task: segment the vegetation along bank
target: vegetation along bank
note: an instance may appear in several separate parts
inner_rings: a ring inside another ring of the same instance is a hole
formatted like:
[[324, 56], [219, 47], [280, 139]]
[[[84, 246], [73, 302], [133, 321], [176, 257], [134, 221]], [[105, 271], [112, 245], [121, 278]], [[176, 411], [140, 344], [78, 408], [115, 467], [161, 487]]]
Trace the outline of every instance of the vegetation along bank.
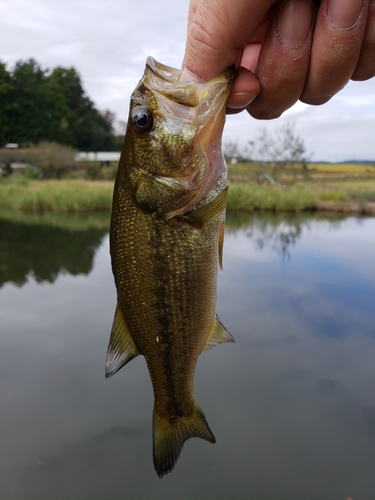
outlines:
[[[248, 211], [260, 210], [297, 212], [306, 211], [333, 211], [354, 213], [375, 214], [375, 166], [367, 164], [343, 164], [339, 165], [310, 163], [303, 166], [289, 166], [276, 174], [268, 174], [263, 165], [251, 162], [243, 162], [229, 166], [229, 176], [228, 209]], [[89, 180], [85, 178], [56, 180], [52, 179], [43, 180], [29, 179], [24, 175], [0, 178], [0, 207], [26, 211], [82, 212], [111, 210], [113, 180], [103, 180], [104, 175], [100, 169], [107, 169], [107, 177], [114, 177], [115, 166], [98, 167], [100, 180]]]

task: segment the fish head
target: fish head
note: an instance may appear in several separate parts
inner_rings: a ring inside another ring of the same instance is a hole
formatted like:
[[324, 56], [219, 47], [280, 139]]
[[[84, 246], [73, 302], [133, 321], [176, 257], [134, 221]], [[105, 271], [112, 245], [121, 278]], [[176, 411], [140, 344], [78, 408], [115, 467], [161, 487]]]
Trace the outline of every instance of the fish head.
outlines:
[[220, 76], [206, 83], [179, 82], [180, 71], [157, 62], [153, 58], [148, 57], [144, 74], [131, 97], [129, 118], [119, 170], [124, 169], [134, 201], [144, 210], [169, 218], [185, 213], [193, 208], [213, 192], [223, 189], [226, 178], [226, 166], [221, 150], [221, 139], [225, 118], [225, 107], [235, 70], [229, 69]]

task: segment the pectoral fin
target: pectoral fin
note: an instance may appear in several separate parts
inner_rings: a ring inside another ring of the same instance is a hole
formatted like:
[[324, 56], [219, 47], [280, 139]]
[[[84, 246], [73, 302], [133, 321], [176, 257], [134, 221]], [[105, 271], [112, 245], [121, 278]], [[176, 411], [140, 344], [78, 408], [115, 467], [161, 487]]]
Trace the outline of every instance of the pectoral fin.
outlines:
[[115, 374], [117, 371], [139, 354], [139, 352], [129, 331], [118, 302], [117, 304], [107, 353], [105, 375], [108, 378]]
[[223, 191], [213, 200], [209, 203], [197, 209], [187, 213], [184, 218], [194, 226], [201, 227], [205, 223], [209, 221], [213, 220], [226, 208], [228, 187]]
[[216, 313], [215, 316], [214, 323], [206, 344], [203, 351], [213, 348], [215, 345], [223, 343], [231, 342], [235, 342], [233, 336], [229, 333], [221, 322]]

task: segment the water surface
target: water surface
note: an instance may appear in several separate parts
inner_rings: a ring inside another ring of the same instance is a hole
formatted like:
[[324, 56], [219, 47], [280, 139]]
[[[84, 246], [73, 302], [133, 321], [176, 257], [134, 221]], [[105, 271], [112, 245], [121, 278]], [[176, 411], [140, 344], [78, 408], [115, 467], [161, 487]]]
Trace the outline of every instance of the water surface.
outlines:
[[81, 218], [0, 220], [0, 498], [5, 500], [110, 499], [213, 499], [300, 500], [375, 499], [375, 219], [328, 217], [228, 214], [223, 273], [219, 277], [218, 314], [237, 342], [216, 347], [199, 357], [195, 383], [197, 398], [216, 437], [215, 446], [198, 439], [188, 440], [173, 473], [160, 481], [153, 470], [151, 424], [153, 401], [151, 384], [143, 357], [136, 358], [111, 379], [104, 380], [104, 361], [115, 305], [115, 292], [110, 267], [106, 219]]

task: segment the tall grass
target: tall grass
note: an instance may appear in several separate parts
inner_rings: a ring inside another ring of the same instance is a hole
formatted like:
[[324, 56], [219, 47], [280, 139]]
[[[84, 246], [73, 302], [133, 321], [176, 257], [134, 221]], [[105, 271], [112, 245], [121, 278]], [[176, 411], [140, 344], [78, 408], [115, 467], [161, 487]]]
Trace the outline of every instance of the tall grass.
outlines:
[[255, 183], [237, 183], [231, 184], [228, 193], [228, 209], [250, 211], [260, 210], [292, 212], [311, 211], [317, 210], [328, 211], [357, 212], [375, 214], [375, 195], [375, 188], [374, 183], [366, 189], [361, 185], [356, 188], [353, 182], [344, 185], [324, 187], [308, 183], [299, 183], [287, 188], [279, 186], [259, 185]]
[[83, 212], [94, 210], [110, 210], [112, 200], [113, 182], [99, 182], [79, 180], [64, 180], [32, 181], [24, 179], [10, 179], [5, 181], [0, 182], [0, 207], [7, 207], [20, 210], [31, 211]]
[[262, 186], [255, 184], [232, 184], [229, 189], [228, 194], [228, 208], [234, 210], [243, 210], [250, 211], [257, 210], [288, 211], [299, 212], [305, 210], [315, 210], [319, 195], [314, 189], [304, 188], [294, 186], [290, 188], [286, 189], [279, 186]]
[[[307, 181], [300, 181], [291, 186], [285, 187], [278, 185], [261, 185], [252, 181], [242, 182], [231, 182], [228, 194], [228, 209], [249, 211], [262, 210], [292, 212], [298, 212], [311, 210], [354, 211], [366, 213], [375, 213], [375, 179], [361, 180], [330, 180], [324, 183]], [[111, 210], [113, 181], [63, 180], [52, 180], [40, 181], [8, 178], [0, 180], [0, 206], [24, 211], [37, 212], [82, 212]]]

